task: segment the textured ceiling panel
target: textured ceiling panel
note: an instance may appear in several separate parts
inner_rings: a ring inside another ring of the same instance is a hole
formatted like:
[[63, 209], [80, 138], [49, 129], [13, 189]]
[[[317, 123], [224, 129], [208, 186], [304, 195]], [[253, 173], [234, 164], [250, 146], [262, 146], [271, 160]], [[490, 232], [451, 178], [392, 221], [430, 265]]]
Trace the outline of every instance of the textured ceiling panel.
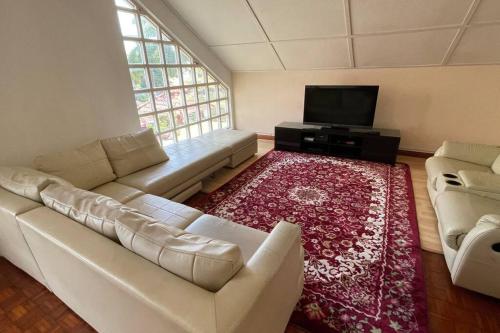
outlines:
[[369, 33], [385, 31], [394, 31], [419, 28], [440, 26], [454, 24], [460, 24], [464, 18], [473, 0], [351, 0], [352, 29], [354, 34], [363, 33]]
[[274, 43], [276, 49], [287, 69], [308, 69], [331, 68], [344, 68], [350, 66], [348, 48], [348, 43], [346, 38], [339, 38], [335, 39], [305, 40], [294, 41], [278, 42]]
[[484, 26], [474, 26], [467, 29], [464, 34], [461, 41], [450, 60], [450, 63], [455, 64], [487, 63], [500, 63], [500, 25], [486, 25]]
[[271, 46], [266, 43], [260, 43], [258, 44], [245, 44], [213, 47], [211, 48], [229, 68], [236, 71], [259, 70], [268, 70], [283, 69]]
[[481, 0], [476, 12], [473, 17], [472, 20], [473, 23], [479, 22], [483, 22], [500, 21], [500, 0]]
[[377, 67], [410, 66], [435, 65], [441, 63], [451, 42], [457, 31], [456, 29], [441, 30], [394, 34], [364, 37], [359, 37], [354, 39], [354, 52], [356, 65], [362, 67]]
[[250, 3], [257, 16], [260, 20], [271, 41], [310, 38], [326, 37], [337, 36], [346, 34], [346, 29], [343, 0], [276, 0], [272, 1], [266, 0], [250, 0]]
[[265, 35], [263, 34], [252, 13], [244, 1], [236, 0], [169, 0], [165, 2], [170, 4], [172, 8], [176, 10], [182, 18], [195, 32], [199, 36], [209, 45], [218, 45], [257, 42], [261, 42], [265, 41]]

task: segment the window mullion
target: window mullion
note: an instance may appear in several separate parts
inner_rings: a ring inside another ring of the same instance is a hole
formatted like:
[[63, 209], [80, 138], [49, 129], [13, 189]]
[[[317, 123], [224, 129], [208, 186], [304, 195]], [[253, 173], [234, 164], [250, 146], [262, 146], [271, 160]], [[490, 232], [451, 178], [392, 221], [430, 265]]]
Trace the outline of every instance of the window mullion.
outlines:
[[[162, 134], [171, 133], [174, 141], [179, 142], [177, 131], [182, 130], [186, 131], [186, 138], [192, 138], [190, 126], [194, 125], [198, 126], [198, 131], [202, 134], [202, 123], [207, 122], [209, 132], [213, 131], [212, 121], [218, 120], [220, 128], [222, 116], [220, 105], [222, 100], [226, 103], [227, 112], [223, 115], [228, 117], [228, 125], [231, 126], [233, 117], [231, 101], [230, 90], [211, 73], [208, 68], [198, 62], [195, 57], [167, 32], [171, 40], [165, 41], [162, 37], [162, 31], [169, 31], [158, 21], [149, 15], [147, 11], [134, 0], [128, 0], [137, 7], [135, 9], [125, 8], [117, 6], [117, 12], [121, 11], [135, 14], [137, 18], [138, 31], [140, 35], [137, 37], [123, 36], [123, 41], [133, 41], [139, 43], [142, 47], [142, 51], [144, 55], [144, 64], [129, 64], [129, 69], [138, 68], [145, 68], [149, 89], [144, 89], [134, 90], [133, 94], [144, 93], [148, 93], [151, 99], [152, 112], [139, 114], [139, 117], [153, 117], [160, 142]], [[169, 128], [163, 131], [160, 128], [160, 123], [159, 112], [157, 103], [154, 93], [160, 91], [164, 93], [165, 89], [169, 104], [169, 107], [161, 111], [168, 115], [171, 125]], [[146, 47], [147, 42], [152, 42], [159, 43], [163, 57], [163, 64], [150, 64]], [[145, 17], [154, 24], [159, 36], [158, 40], [149, 39], [145, 37], [141, 16]], [[186, 89], [194, 89], [194, 97], [196, 100], [194, 104], [189, 105], [190, 108], [196, 108], [195, 113], [199, 118], [193, 123], [189, 123]], [[178, 63], [174, 64], [167, 64], [164, 52], [164, 45], [175, 45]], [[154, 88], [154, 81], [150, 70], [161, 68], [165, 75], [165, 85], [161, 88]], [[168, 68], [176, 68], [180, 72], [179, 77], [181, 85], [177, 87], [170, 86]], [[178, 107], [174, 107], [172, 103], [172, 89], [178, 89], [181, 94], [180, 99], [183, 106]], [[177, 110], [183, 110], [184, 120], [186, 124], [181, 126], [177, 126], [174, 115]], [[193, 76], [193, 80], [192, 84], [186, 85], [186, 78], [183, 69], [190, 68]], [[204, 71], [205, 77], [205, 82], [200, 84], [197, 80], [196, 69], [198, 67]], [[199, 88], [204, 87], [208, 99], [204, 102], [200, 102], [200, 97]], [[193, 60], [188, 64], [183, 64], [181, 58], [182, 51]], [[218, 110], [218, 115], [212, 118], [210, 104], [213, 102]], [[201, 105], [206, 105], [208, 116], [206, 120], [202, 119]], [[219, 85], [225, 87], [227, 96], [221, 99], [219, 89]], [[215, 100], [210, 100], [210, 88], [215, 88]], [[208, 75], [213, 78], [214, 82], [208, 82]], [[125, 50], [128, 59], [128, 52]]]
[[143, 38], [144, 34], [140, 12], [139, 13], [138, 18], [138, 22], [140, 34], [142, 38], [141, 39], [141, 43], [143, 47], [144, 53], [144, 57], [146, 68], [146, 74], [148, 78], [149, 84], [149, 92], [152, 100], [153, 108], [153, 112], [156, 124], [156, 128], [158, 135], [158, 139], [160, 139], [160, 144], [162, 144], [161, 142], [161, 138], [159, 134], [160, 132], [160, 124], [158, 115], [157, 110], [156, 101], [152, 90], [153, 86], [150, 69], [147, 50], [146, 47], [145, 39]]
[[175, 143], [179, 141], [177, 137], [176, 128], [176, 124], [173, 109], [174, 109], [172, 99], [170, 88], [171, 90], [171, 88], [169, 80], [168, 68], [166, 66], [166, 57], [165, 52], [163, 52], [164, 60], [165, 64], [164, 67], [166, 78], [167, 92], [169, 100], [170, 108], [166, 111], [170, 114], [170, 118], [172, 122], [172, 131]]
[[[184, 83], [185, 83], [184, 79], [184, 75], [182, 69], [182, 67], [179, 67], [179, 70], [181, 82], [181, 87], [180, 87], [182, 99], [183, 99], [183, 103], [185, 108], [184, 110], [184, 114], [186, 118], [185, 120], [188, 122], [187, 119], [187, 103], [185, 94]], [[177, 46], [176, 51], [177, 49], [177, 55], [179, 63], [181, 66], [180, 47], [181, 46]], [[192, 138], [191, 137], [189, 129], [190, 128], [186, 128], [186, 130], [188, 138]]]
[[198, 85], [196, 73], [196, 67], [193, 67], [193, 71], [195, 83], [195, 87], [194, 87], [196, 98], [197, 103], [196, 106], [198, 117], [198, 122], [197, 122], [199, 127], [200, 133], [203, 134], [202, 131], [201, 121], [202, 122], [200, 107], [201, 105], [198, 92]]

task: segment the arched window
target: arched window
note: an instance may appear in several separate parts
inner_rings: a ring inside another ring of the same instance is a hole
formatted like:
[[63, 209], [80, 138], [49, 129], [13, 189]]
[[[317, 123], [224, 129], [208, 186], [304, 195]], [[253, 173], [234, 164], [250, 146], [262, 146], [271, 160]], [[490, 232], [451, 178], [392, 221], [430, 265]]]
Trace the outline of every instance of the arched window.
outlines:
[[164, 146], [176, 142], [201, 135], [220, 128], [229, 128], [231, 123], [230, 114], [230, 106], [227, 87], [217, 80], [213, 74], [166, 32], [162, 25], [145, 12], [140, 6], [132, 1], [124, 0], [115, 0], [121, 30], [141, 127], [149, 127], [153, 129]]

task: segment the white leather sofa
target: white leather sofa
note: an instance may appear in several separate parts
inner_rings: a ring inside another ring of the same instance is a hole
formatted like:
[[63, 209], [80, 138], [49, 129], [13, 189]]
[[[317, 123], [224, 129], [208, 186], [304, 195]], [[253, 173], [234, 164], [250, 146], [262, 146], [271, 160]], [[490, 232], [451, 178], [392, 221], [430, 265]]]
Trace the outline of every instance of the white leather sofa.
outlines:
[[432, 157], [426, 161], [426, 170], [428, 175], [427, 188], [438, 219], [438, 227], [446, 262], [451, 274], [453, 284], [495, 297], [500, 299], [500, 285], [499, 281], [500, 271], [500, 147], [486, 145], [459, 143], [445, 141]]
[[[150, 193], [177, 195], [191, 192], [190, 187], [200, 181], [211, 166], [222, 165], [235, 166], [254, 150], [253, 143], [233, 138], [249, 138], [247, 133], [236, 133], [231, 141], [231, 133], [226, 131], [223, 136], [205, 142], [202, 138], [181, 143], [167, 149], [169, 160], [139, 171], [136, 177], [123, 177], [92, 188], [95, 193], [104, 194], [141, 213], [169, 225], [194, 234], [236, 244], [241, 250], [244, 266], [217, 291], [209, 291], [161, 267], [97, 232], [35, 200], [41, 195], [20, 191], [15, 193], [0, 187], [0, 254], [44, 285], [99, 332], [283, 332], [302, 291], [303, 283], [303, 250], [298, 226], [282, 221], [269, 233], [254, 229], [206, 214], [187, 206]], [[89, 188], [85, 182], [107, 179], [102, 160], [91, 157], [88, 162], [92, 168], [80, 167], [81, 179], [73, 177]], [[166, 187], [159, 186], [155, 181], [160, 180]], [[190, 153], [192, 157], [192, 164], [188, 163]], [[210, 151], [217, 157], [210, 157]]]

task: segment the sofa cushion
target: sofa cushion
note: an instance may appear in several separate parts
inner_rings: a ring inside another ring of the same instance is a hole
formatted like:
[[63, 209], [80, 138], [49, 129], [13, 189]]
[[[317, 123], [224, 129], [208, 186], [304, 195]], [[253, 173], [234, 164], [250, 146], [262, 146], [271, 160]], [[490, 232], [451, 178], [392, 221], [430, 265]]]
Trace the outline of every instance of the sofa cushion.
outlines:
[[127, 186], [116, 182], [110, 182], [93, 189], [92, 188], [92, 192], [100, 194], [111, 198], [123, 204], [125, 204], [130, 201], [144, 194], [145, 193], [141, 191], [132, 187]]
[[187, 233], [178, 228], [167, 225], [155, 220], [136, 213], [131, 212], [117, 218], [116, 229], [119, 239], [123, 246], [169, 271], [210, 291], [217, 291], [242, 267], [243, 263], [240, 248], [235, 244], [206, 237]]
[[35, 168], [41, 171], [58, 176], [68, 181], [75, 186], [87, 190], [91, 189], [116, 179], [103, 147], [98, 140], [72, 150], [39, 156], [35, 158], [34, 163]]
[[234, 153], [253, 143], [257, 141], [257, 135], [255, 132], [251, 132], [240, 130], [224, 129], [220, 129], [203, 135], [195, 139], [196, 140], [205, 142], [209, 142], [209, 141], [221, 146], [228, 147], [231, 149], [232, 153]]
[[186, 182], [207, 169], [231, 155], [231, 150], [227, 147], [222, 147], [214, 143], [197, 141], [192, 139], [183, 141], [179, 143], [168, 146], [166, 150], [170, 158], [169, 162], [164, 162], [134, 173], [124, 177], [118, 178], [117, 182], [142, 190], [143, 192], [158, 195], [162, 195], [179, 185]]
[[495, 174], [500, 174], [500, 154], [495, 160], [492, 165], [491, 168]]
[[263, 231], [239, 224], [217, 217], [211, 215], [205, 214], [188, 226], [185, 230], [190, 233], [197, 234], [212, 238], [216, 238], [236, 244], [240, 247], [243, 257], [245, 263], [247, 263], [269, 234]]
[[133, 211], [133, 209], [121, 204], [117, 201], [105, 196], [73, 187], [51, 184], [40, 193], [43, 201], [46, 206], [80, 223], [105, 236], [113, 240], [118, 240], [115, 228], [115, 220], [126, 212]]
[[155, 195], [145, 194], [134, 199], [128, 202], [127, 206], [136, 209], [142, 213], [158, 220], [166, 224], [183, 229], [186, 227], [203, 214], [201, 211], [179, 203]]
[[495, 193], [500, 194], [500, 175], [495, 174], [488, 172], [475, 171], [467, 170], [460, 170], [459, 174], [463, 182], [467, 189], [478, 191]]
[[442, 154], [441, 156], [463, 161], [482, 165], [490, 167], [500, 153], [500, 147], [490, 145], [469, 143], [464, 143], [445, 141], [443, 144]]
[[435, 207], [443, 238], [448, 246], [457, 251], [461, 245], [463, 240], [468, 232], [472, 229], [483, 215], [492, 214], [500, 214], [500, 206], [498, 200], [488, 198], [465, 192], [451, 191], [440, 193], [437, 197]]
[[476, 171], [487, 172], [491, 173], [491, 169], [488, 167], [472, 163], [457, 160], [444, 157], [433, 156], [426, 160], [425, 165], [428, 177], [435, 191], [436, 189], [436, 181], [437, 177], [444, 173], [448, 173], [457, 174], [461, 170], [471, 170]]
[[30, 168], [22, 167], [0, 167], [0, 186], [9, 191], [24, 197], [38, 202], [42, 202], [40, 195], [41, 191], [46, 188], [49, 184], [56, 183], [64, 185], [71, 186], [70, 183], [59, 177], [47, 174]]
[[160, 145], [156, 137], [151, 129], [145, 129], [136, 133], [100, 140], [109, 159], [114, 171], [118, 177], [123, 177], [137, 171], [157, 164], [169, 160], [167, 155]]

